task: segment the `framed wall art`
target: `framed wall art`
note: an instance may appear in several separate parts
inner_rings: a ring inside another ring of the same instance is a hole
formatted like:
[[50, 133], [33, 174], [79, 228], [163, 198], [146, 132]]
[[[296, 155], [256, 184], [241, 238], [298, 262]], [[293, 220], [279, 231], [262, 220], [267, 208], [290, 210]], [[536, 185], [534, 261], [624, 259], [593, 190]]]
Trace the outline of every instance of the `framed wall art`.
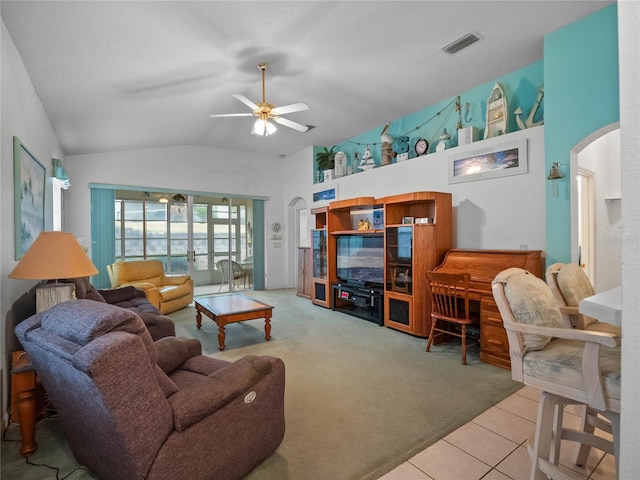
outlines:
[[338, 199], [338, 189], [337, 185], [335, 186], [314, 192], [312, 198], [314, 205], [318, 206], [326, 204], [330, 202]]
[[17, 137], [14, 137], [14, 209], [15, 259], [19, 261], [44, 228], [44, 212], [46, 171], [44, 166], [33, 156]]
[[458, 183], [513, 175], [524, 174], [528, 172], [527, 153], [527, 138], [513, 142], [498, 144], [493, 149], [454, 155], [450, 156], [449, 169], [449, 184]]

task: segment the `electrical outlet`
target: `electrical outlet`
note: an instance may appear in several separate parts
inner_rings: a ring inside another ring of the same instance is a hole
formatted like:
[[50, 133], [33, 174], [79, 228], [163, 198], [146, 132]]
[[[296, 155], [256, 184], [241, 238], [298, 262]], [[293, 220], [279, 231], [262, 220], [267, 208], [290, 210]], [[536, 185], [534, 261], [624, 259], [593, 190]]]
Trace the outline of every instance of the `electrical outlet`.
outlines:
[[526, 244], [520, 244], [520, 250], [528, 250], [528, 245]]

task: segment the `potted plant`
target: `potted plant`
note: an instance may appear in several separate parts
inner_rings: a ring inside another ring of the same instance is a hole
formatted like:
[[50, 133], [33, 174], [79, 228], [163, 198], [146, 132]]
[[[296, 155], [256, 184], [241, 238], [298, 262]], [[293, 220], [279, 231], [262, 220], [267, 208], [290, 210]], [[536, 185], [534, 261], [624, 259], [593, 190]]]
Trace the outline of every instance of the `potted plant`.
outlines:
[[329, 149], [325, 147], [320, 151], [316, 153], [316, 160], [319, 171], [323, 171], [325, 180], [334, 178], [333, 171], [335, 164], [335, 153], [336, 144]]

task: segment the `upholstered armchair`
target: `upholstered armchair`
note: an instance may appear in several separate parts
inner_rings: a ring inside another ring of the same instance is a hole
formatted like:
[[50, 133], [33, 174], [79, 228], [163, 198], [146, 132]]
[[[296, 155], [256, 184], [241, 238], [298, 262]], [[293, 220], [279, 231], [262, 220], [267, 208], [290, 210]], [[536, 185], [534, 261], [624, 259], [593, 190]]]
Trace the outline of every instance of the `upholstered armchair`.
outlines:
[[[540, 279], [526, 271], [518, 268], [510, 268], [498, 274], [492, 282], [492, 291], [508, 337], [511, 360], [512, 379], [541, 390], [532, 461], [531, 479], [562, 478], [584, 478], [559, 464], [560, 444], [563, 439], [577, 442], [581, 448], [593, 446], [615, 455], [618, 462], [620, 416], [620, 385], [621, 381], [619, 337], [611, 333], [600, 332], [569, 328], [564, 325], [561, 312], [548, 285]], [[580, 430], [569, 429], [563, 426], [563, 412], [565, 405], [571, 404], [588, 408], [609, 420], [613, 437], [613, 442], [593, 434], [593, 429], [582, 424]], [[577, 461], [584, 460], [584, 456], [578, 455]]]
[[246, 356], [232, 363], [202, 355], [199, 340], [167, 337], [154, 343], [140, 318], [130, 311], [107, 304], [88, 300], [75, 300], [61, 303], [18, 324], [15, 329], [18, 338], [27, 352], [56, 410], [70, 447], [77, 461], [106, 480], [240, 479], [273, 453], [284, 437], [284, 364], [280, 359], [266, 356]]
[[160, 310], [162, 314], [170, 313], [188, 306], [193, 300], [194, 286], [193, 281], [189, 275], [166, 275], [161, 260], [145, 260], [117, 262], [107, 266], [108, 272], [112, 287], [131, 286], [144, 290], [148, 300]]
[[566, 325], [575, 328], [613, 333], [617, 335], [621, 335], [621, 328], [584, 315], [579, 312], [579, 302], [584, 298], [594, 295], [594, 289], [588, 277], [582, 268], [576, 264], [555, 263], [547, 268], [546, 275], [546, 280], [563, 314]]

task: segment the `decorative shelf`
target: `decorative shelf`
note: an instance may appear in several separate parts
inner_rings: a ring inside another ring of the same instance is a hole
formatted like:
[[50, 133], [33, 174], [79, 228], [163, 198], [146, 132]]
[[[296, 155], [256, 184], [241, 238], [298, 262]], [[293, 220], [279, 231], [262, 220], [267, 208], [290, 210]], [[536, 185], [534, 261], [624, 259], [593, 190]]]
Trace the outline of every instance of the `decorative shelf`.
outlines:
[[340, 230], [332, 231], [330, 235], [380, 235], [384, 234], [384, 229], [378, 230]]

